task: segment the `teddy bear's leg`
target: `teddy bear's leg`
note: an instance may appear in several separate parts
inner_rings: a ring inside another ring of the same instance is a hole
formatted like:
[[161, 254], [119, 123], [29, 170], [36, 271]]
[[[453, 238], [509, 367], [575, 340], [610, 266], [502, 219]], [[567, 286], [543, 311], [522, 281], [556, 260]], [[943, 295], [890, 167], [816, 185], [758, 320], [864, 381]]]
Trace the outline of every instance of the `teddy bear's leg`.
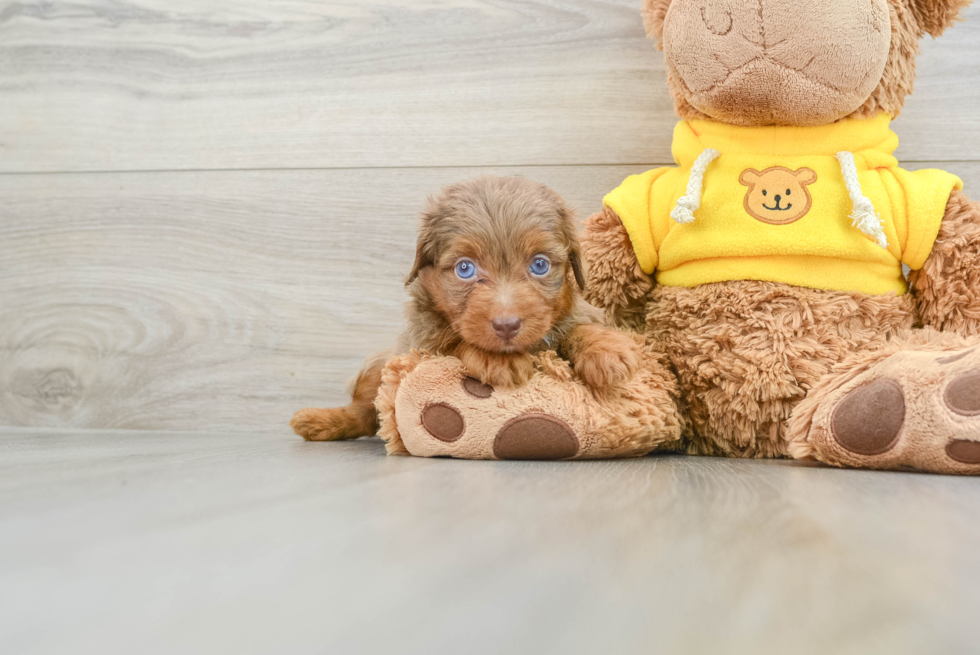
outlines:
[[536, 355], [537, 372], [527, 384], [517, 388], [496, 389], [467, 376], [464, 366], [456, 358], [427, 356], [414, 353], [392, 359], [386, 368], [377, 404], [382, 425], [380, 433], [385, 440], [389, 453], [431, 457], [442, 456], [470, 459], [580, 459], [636, 456], [646, 454], [658, 447], [678, 443], [682, 430], [676, 404], [676, 385], [660, 359], [644, 345], [644, 360], [631, 382], [597, 394], [574, 375], [568, 364], [551, 353]]
[[884, 348], [856, 353], [823, 378], [794, 411], [787, 430], [790, 454], [799, 458], [811, 456], [835, 466], [886, 469], [912, 469], [941, 473], [980, 474], [980, 340], [925, 328], [895, 339]]
[[912, 302], [909, 296], [865, 296], [861, 294], [828, 292], [757, 281], [737, 281], [687, 288], [658, 286], [652, 293], [647, 327], [649, 338], [658, 349], [668, 353], [678, 377], [682, 400], [693, 428], [689, 436], [690, 453], [751, 457], [787, 456], [786, 423], [795, 406], [825, 374], [857, 348], [883, 347], [890, 336], [912, 327]]

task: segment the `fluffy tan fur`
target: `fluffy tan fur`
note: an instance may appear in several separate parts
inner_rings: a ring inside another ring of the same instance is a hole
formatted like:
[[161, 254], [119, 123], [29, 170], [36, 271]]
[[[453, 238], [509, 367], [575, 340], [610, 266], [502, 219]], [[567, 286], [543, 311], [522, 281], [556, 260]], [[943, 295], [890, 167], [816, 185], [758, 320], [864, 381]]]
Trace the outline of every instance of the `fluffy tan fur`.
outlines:
[[912, 304], [910, 296], [866, 296], [856, 293], [828, 292], [758, 281], [734, 281], [689, 289], [660, 286], [654, 291], [649, 308], [647, 335], [670, 356], [694, 429], [690, 436], [690, 452], [745, 457], [786, 456], [785, 423], [795, 407], [831, 368], [855, 350], [880, 348], [900, 330], [912, 328]]
[[963, 193], [954, 191], [947, 205], [945, 217], [931, 254], [923, 268], [910, 274], [913, 295], [916, 300], [920, 324], [941, 330], [957, 332], [966, 335], [980, 335], [980, 203], [971, 200]]
[[620, 219], [611, 209], [604, 208], [585, 221], [582, 237], [582, 252], [589, 278], [589, 283], [584, 294], [588, 301], [607, 310], [607, 315], [616, 325], [641, 331], [645, 323], [646, 306], [649, 294], [654, 285], [651, 277], [644, 273], [637, 262], [629, 237]]
[[[912, 417], [920, 423], [942, 424], [944, 439], [976, 438], [977, 427], [965, 420], [950, 428], [948, 411], [936, 398], [940, 365], [914, 353], [962, 349], [965, 336], [980, 334], [980, 206], [954, 191], [933, 251], [922, 269], [911, 274], [912, 293], [899, 297], [820, 291], [750, 280], [705, 285], [695, 288], [657, 287], [640, 272], [629, 239], [617, 216], [607, 208], [589, 218], [582, 239], [585, 266], [590, 272], [589, 300], [626, 325], [633, 325], [645, 306], [647, 335], [653, 345], [668, 354], [679, 381], [680, 405], [689, 418], [688, 452], [746, 457], [815, 457], [836, 465], [894, 468], [913, 467], [942, 472], [977, 472], [972, 468], [943, 457], [938, 428], [921, 427], [922, 439], [912, 434], [901, 446], [878, 458], [849, 455], [834, 441], [813, 435], [827, 434], [825, 414], [846, 395], [855, 376], [888, 370], [902, 378]], [[939, 35], [968, 3], [964, 0], [887, 0], [892, 38], [878, 87], [848, 116], [867, 117], [883, 111], [896, 115], [913, 87], [918, 41], [923, 34]], [[689, 0], [645, 0], [644, 19], [648, 34], [663, 46], [665, 21], [675, 20], [675, 5], [696, 6]], [[669, 86], [681, 118], [718, 118], [699, 106], [668, 60]], [[799, 124], [791, 107], [760, 121], [758, 113], [737, 114], [752, 102], [734, 100], [723, 119], [744, 124]], [[809, 30], [799, 34], [801, 48], [815, 36]], [[703, 28], [711, 30], [715, 16], [705, 16]], [[943, 330], [947, 333], [911, 329], [917, 325]], [[928, 393], [914, 385], [931, 380]], [[928, 418], [916, 408], [929, 406]]]

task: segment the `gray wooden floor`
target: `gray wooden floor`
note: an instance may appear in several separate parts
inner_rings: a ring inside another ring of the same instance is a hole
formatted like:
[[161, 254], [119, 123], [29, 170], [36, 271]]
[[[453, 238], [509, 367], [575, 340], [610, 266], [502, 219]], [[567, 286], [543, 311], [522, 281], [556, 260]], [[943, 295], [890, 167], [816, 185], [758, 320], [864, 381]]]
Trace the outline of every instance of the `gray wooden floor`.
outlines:
[[[792, 463], [667, 457], [608, 463], [493, 463], [385, 458], [379, 441], [305, 445], [285, 425], [295, 408], [342, 403], [345, 382], [366, 354], [386, 347], [399, 331], [403, 279], [412, 259], [416, 215], [425, 195], [452, 181], [486, 172], [525, 175], [554, 186], [585, 216], [626, 176], [668, 162], [673, 117], [662, 61], [643, 33], [636, 0], [105, 0], [25, 2], [0, 0], [0, 653], [540, 652], [975, 653], [973, 624], [980, 593], [980, 481], [911, 474], [841, 471]], [[946, 36], [924, 42], [915, 94], [895, 126], [903, 142], [898, 154], [908, 168], [944, 167], [980, 195], [980, 5]]]
[[925, 475], [834, 470], [784, 462], [657, 456], [632, 461], [565, 463], [478, 462], [384, 457], [380, 440], [311, 445], [280, 434], [33, 430], [0, 429], [0, 653], [360, 653], [596, 653], [649, 652], [790, 653], [976, 653], [975, 615], [980, 599], [980, 480]]

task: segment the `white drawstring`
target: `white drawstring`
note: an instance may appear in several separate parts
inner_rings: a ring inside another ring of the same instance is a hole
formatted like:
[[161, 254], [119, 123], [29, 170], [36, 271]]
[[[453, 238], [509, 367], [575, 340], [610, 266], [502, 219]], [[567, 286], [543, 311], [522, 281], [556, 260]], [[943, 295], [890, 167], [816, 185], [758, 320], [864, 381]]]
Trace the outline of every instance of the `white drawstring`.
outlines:
[[720, 155], [720, 151], [710, 148], [702, 151], [693, 164], [686, 190], [686, 194], [678, 199], [677, 204], [670, 215], [676, 223], [690, 223], [695, 220], [694, 213], [700, 206], [703, 179], [707, 166]]
[[871, 201], [864, 195], [860, 186], [854, 155], [848, 151], [840, 151], [836, 156], [839, 162], [847, 190], [851, 200], [853, 209], [851, 215], [852, 225], [873, 239], [877, 245], [887, 249], [888, 243], [883, 228], [883, 224]]

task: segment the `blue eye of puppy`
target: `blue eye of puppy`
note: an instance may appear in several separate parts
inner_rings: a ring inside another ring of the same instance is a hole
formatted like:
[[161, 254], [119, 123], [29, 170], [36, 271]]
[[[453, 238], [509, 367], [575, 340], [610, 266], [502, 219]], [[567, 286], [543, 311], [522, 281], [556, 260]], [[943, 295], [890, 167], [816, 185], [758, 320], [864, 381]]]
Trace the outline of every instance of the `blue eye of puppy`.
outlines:
[[538, 276], [542, 276], [548, 273], [551, 267], [550, 261], [543, 257], [536, 257], [529, 267], [532, 274]]
[[476, 273], [476, 268], [472, 261], [466, 260], [460, 260], [455, 267], [455, 272], [460, 279], [471, 279]]

